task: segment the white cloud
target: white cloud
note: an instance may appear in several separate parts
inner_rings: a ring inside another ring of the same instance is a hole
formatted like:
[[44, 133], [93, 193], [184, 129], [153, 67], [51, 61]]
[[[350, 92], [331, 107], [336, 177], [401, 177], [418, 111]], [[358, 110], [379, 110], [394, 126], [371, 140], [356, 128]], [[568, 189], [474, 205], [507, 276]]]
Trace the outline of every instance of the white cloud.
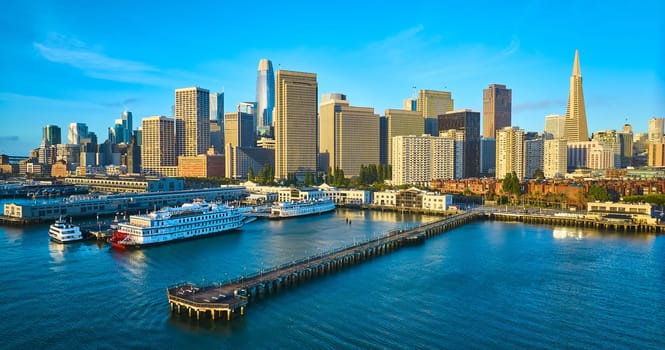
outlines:
[[86, 76], [97, 79], [173, 88], [180, 86], [196, 84], [198, 79], [205, 80], [206, 78], [192, 73], [173, 70], [164, 70], [146, 63], [128, 59], [112, 57], [103, 53], [102, 48], [91, 48], [81, 41], [54, 34], [51, 40], [45, 43], [33, 43], [34, 47], [42, 57], [49, 61], [67, 65], [81, 70]]
[[71, 48], [53, 47], [38, 43], [34, 43], [34, 47], [38, 50], [43, 57], [50, 61], [54, 62], [67, 64], [80, 69], [88, 73], [102, 73], [125, 72], [155, 72], [159, 70], [144, 63], [128, 60], [118, 59], [106, 56], [100, 53], [80, 48]]

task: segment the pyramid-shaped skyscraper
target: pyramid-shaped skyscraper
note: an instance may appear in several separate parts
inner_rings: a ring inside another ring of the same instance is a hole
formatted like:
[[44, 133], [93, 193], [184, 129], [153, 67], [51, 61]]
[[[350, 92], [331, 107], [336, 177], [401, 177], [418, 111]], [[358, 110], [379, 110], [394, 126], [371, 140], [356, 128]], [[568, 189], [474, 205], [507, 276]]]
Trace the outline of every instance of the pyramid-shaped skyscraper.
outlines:
[[572, 74], [570, 81], [570, 88], [566, 116], [566, 139], [570, 142], [581, 142], [589, 140], [583, 92], [581, 71], [580, 67], [578, 50], [576, 49]]

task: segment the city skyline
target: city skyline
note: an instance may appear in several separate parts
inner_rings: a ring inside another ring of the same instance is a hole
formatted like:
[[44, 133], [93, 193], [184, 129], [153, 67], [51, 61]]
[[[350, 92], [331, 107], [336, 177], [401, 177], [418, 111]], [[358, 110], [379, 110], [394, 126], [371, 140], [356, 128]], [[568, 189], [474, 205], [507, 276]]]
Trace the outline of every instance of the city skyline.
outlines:
[[[571, 57], [578, 48], [584, 67], [584, 89], [589, 132], [606, 129], [620, 129], [627, 120], [636, 132], [646, 132], [649, 118], [665, 115], [664, 28], [664, 5], [654, 1], [626, 8], [609, 4], [598, 9], [592, 4], [564, 4], [532, 3], [505, 11], [499, 4], [483, 3], [483, 12], [477, 13], [478, 4], [459, 4], [451, 7], [444, 4], [414, 3], [415, 7], [427, 5], [432, 11], [404, 18], [402, 8], [357, 3], [348, 14], [348, 28], [340, 28], [336, 20], [313, 16], [323, 5], [286, 4], [255, 28], [226, 28], [222, 31], [206, 27], [210, 21], [201, 20], [195, 37], [183, 26], [150, 27], [143, 14], [152, 13], [166, 23], [175, 16], [188, 17], [189, 11], [167, 1], [158, 11], [146, 4], [111, 3], [103, 14], [85, 6], [71, 7], [39, 1], [32, 3], [10, 3], [0, 18], [5, 54], [1, 55], [0, 114], [8, 123], [0, 134], [0, 153], [24, 155], [40, 144], [43, 125], [56, 125], [64, 130], [72, 122], [84, 123], [104, 141], [107, 129], [124, 109], [133, 112], [136, 121], [155, 115], [170, 116], [174, 89], [196, 85], [214, 92], [223, 89], [228, 106], [255, 99], [256, 65], [261, 58], [271, 59], [275, 68], [317, 73], [320, 94], [337, 91], [345, 93], [356, 104], [374, 108], [378, 113], [390, 108], [400, 108], [403, 100], [412, 96], [415, 90], [427, 89], [451, 92], [457, 108], [482, 112], [482, 90], [490, 84], [504, 84], [513, 90], [513, 124], [529, 131], [543, 131], [545, 115], [566, 113]], [[218, 5], [206, 4], [209, 8], [196, 12], [205, 18], [219, 12], [232, 13], [240, 11], [236, 4]], [[370, 8], [383, 14], [369, 30], [357, 21]], [[276, 22], [292, 18], [300, 19], [293, 24], [278, 27]], [[461, 14], [441, 21], [440, 13]], [[625, 18], [639, 18], [639, 25], [627, 23]], [[557, 27], [542, 18], [556, 18]], [[129, 25], [116, 26], [118, 17]], [[271, 39], [264, 39], [268, 27]], [[207, 43], [218, 42], [219, 49]], [[22, 127], [27, 122], [35, 128]]]

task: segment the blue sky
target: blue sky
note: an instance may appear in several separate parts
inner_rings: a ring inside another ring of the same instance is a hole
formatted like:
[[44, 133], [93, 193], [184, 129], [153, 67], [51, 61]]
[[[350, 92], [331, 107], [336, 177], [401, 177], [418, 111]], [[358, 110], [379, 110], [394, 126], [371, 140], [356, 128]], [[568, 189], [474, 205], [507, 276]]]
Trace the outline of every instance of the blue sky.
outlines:
[[373, 107], [380, 115], [388, 108], [400, 108], [415, 88], [452, 91], [456, 109], [469, 108], [482, 112], [482, 89], [491, 83], [505, 84], [513, 90], [513, 124], [531, 131], [542, 131], [546, 114], [564, 114], [575, 49], [579, 48], [589, 130], [620, 129], [627, 120], [636, 132], [645, 132], [651, 116], [665, 117], [665, 5], [660, 1], [570, 1], [563, 4], [550, 1], [480, 2], [418, 1], [389, 3], [382, 1], [195, 2], [191, 3], [164, 1], [7, 1], [0, 16], [0, 121], [0, 153], [23, 155], [39, 145], [42, 125], [55, 124], [64, 129], [71, 122], [84, 122], [105, 141], [108, 129], [125, 109], [133, 111], [135, 128], [143, 117], [170, 114], [176, 88], [196, 85], [215, 91], [225, 90], [227, 111], [241, 101], [254, 101], [258, 59], [269, 58], [277, 68], [318, 73], [319, 93], [344, 92], [353, 105]]

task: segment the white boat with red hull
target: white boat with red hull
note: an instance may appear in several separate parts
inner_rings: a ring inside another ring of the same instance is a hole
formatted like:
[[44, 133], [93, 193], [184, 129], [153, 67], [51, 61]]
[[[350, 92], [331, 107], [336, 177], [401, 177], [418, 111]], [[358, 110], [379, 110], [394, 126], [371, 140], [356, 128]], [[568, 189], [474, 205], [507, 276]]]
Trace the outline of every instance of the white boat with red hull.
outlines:
[[204, 201], [196, 201], [192, 203], [188, 203], [178, 208], [166, 208], [146, 214], [130, 216], [129, 222], [118, 224], [118, 228], [108, 241], [115, 247], [122, 248], [134, 248], [208, 236], [241, 228], [245, 222], [245, 218], [239, 210], [222, 204], [208, 203]]

